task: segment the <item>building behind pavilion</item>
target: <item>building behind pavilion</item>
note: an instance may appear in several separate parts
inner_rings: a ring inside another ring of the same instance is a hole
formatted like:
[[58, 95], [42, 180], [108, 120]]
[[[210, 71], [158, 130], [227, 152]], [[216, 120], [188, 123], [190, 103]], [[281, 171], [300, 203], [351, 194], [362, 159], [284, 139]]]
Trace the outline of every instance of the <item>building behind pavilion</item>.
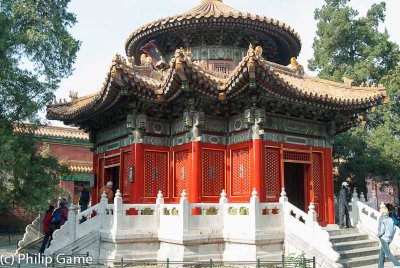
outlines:
[[286, 188], [290, 202], [306, 212], [309, 203], [314, 201], [319, 222], [323, 225], [334, 222], [334, 210], [332, 168], [332, 150], [333, 136], [363, 122], [363, 115], [386, 100], [385, 88], [353, 86], [351, 80], [346, 79], [344, 84], [315, 78], [304, 73], [304, 68], [294, 59], [300, 54], [301, 42], [297, 33], [285, 23], [268, 18], [238, 11], [217, 0], [203, 0], [200, 5], [183, 14], [152, 22], [133, 32], [126, 42], [126, 58], [116, 54], [99, 92], [64, 103], [53, 103], [47, 107], [47, 118], [62, 121], [66, 124], [78, 126], [89, 133], [94, 146], [93, 171], [95, 175], [95, 187], [92, 194], [94, 200], [99, 200], [98, 191], [109, 180], [114, 181], [114, 191], [120, 188], [125, 203], [154, 203], [160, 189], [166, 203], [178, 202], [182, 191], [187, 189], [189, 202], [218, 202], [221, 191], [225, 188], [229, 202], [248, 202], [253, 188], [257, 190], [261, 202], [277, 202], [282, 187]]

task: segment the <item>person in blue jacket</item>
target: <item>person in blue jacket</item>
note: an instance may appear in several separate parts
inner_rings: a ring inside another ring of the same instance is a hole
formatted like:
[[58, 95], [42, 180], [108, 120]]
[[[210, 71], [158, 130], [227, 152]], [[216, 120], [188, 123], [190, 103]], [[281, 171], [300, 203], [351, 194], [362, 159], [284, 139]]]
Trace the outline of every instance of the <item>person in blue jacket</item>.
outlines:
[[396, 267], [400, 267], [400, 262], [396, 258], [390, 251], [389, 246], [393, 239], [394, 235], [396, 231], [396, 227], [393, 220], [389, 215], [389, 212], [385, 204], [382, 203], [380, 207], [380, 211], [382, 214], [379, 219], [378, 232], [378, 236], [381, 243], [381, 247], [379, 256], [378, 261], [378, 268], [384, 268], [385, 254], [389, 259]]

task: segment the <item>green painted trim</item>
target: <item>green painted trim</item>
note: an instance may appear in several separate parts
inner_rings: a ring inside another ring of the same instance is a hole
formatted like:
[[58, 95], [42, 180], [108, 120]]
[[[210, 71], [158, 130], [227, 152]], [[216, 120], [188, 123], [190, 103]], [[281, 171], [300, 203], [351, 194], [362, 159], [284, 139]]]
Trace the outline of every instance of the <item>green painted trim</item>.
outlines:
[[46, 142], [63, 144], [74, 145], [79, 145], [87, 147], [93, 147], [93, 145], [91, 142], [87, 141], [80, 140], [76, 139], [64, 138], [57, 138], [38, 136], [34, 136], [34, 139], [41, 142]]
[[90, 182], [94, 179], [94, 175], [90, 173], [76, 173], [78, 174], [73, 174], [68, 176], [60, 175], [60, 180], [67, 181], [77, 181], [86, 182]]

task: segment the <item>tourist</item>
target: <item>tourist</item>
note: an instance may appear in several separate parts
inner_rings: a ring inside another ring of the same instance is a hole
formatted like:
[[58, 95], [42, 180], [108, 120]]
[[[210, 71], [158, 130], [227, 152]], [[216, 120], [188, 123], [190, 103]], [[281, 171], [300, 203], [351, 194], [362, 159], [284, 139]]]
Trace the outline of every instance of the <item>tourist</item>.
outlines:
[[57, 209], [55, 210], [54, 211], [52, 217], [52, 222], [51, 222], [53, 230], [58, 229], [67, 221], [68, 217], [68, 209], [66, 205], [66, 200], [67, 199], [63, 198], [59, 201], [59, 205]]
[[389, 246], [394, 236], [396, 229], [393, 220], [388, 216], [389, 212], [386, 206], [382, 203], [380, 207], [380, 211], [382, 214], [380, 218], [379, 217], [378, 236], [381, 243], [381, 247], [379, 256], [378, 261], [378, 268], [384, 268], [385, 255], [392, 261], [395, 266], [400, 266], [400, 262], [393, 255], [390, 251]]
[[113, 183], [112, 181], [108, 181], [106, 185], [102, 187], [99, 193], [99, 197], [101, 200], [101, 196], [105, 191], [107, 199], [109, 204], [113, 203], [113, 199], [114, 195], [112, 188], [113, 187]]
[[72, 200], [71, 195], [69, 192], [66, 199], [66, 207], [69, 208], [69, 207], [72, 203]]
[[345, 217], [346, 224], [346, 228], [351, 228], [350, 220], [349, 215], [348, 195], [348, 189], [349, 185], [347, 182], [343, 182], [339, 194], [339, 226], [341, 229], [345, 227], [344, 220]]
[[[86, 187], [82, 184], [79, 185], [80, 194], [80, 198], [78, 203], [80, 207], [80, 210], [81, 212], [87, 210], [90, 198], [89, 193], [89, 191], [85, 188]], [[84, 216], [82, 216], [81, 220], [80, 218], [80, 223], [85, 222], [87, 218]]]
[[44, 253], [45, 250], [49, 245], [51, 241], [52, 233], [53, 231], [51, 227], [52, 215], [53, 215], [54, 207], [53, 205], [49, 205], [49, 209], [46, 212], [42, 222], [43, 230], [43, 231], [45, 235], [43, 239], [41, 247], [39, 253]]

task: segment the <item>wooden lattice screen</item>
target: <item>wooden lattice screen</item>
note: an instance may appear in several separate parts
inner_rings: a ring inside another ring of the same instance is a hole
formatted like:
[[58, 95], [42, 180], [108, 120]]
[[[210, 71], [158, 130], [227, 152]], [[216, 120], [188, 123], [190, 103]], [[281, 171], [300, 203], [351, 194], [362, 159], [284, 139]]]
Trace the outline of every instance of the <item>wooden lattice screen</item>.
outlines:
[[232, 174], [231, 182], [232, 196], [247, 196], [251, 194], [250, 187], [250, 177], [249, 154], [249, 148], [242, 148], [244, 149], [232, 150], [232, 170], [231, 174]]
[[168, 173], [168, 152], [145, 151], [145, 164], [144, 177], [145, 179], [144, 184], [145, 194], [144, 192], [146, 198], [155, 198], [157, 195], [159, 190], [161, 190], [165, 198], [168, 193], [167, 189], [168, 189], [167, 185]]
[[187, 192], [189, 189], [189, 179], [190, 173], [189, 175], [190, 170], [189, 165], [189, 152], [190, 151], [187, 150], [183, 151], [175, 152], [175, 166], [174, 175], [175, 181], [174, 188], [175, 186], [174, 193], [174, 197], [180, 197], [182, 192], [185, 189]]
[[225, 155], [224, 151], [216, 150], [209, 150], [205, 149], [203, 152], [203, 189], [202, 196], [219, 196], [221, 192], [225, 187]]
[[267, 147], [265, 151], [265, 175], [266, 195], [267, 201], [272, 202], [276, 202], [279, 200], [281, 184], [280, 181], [280, 153], [279, 148], [273, 148]]

